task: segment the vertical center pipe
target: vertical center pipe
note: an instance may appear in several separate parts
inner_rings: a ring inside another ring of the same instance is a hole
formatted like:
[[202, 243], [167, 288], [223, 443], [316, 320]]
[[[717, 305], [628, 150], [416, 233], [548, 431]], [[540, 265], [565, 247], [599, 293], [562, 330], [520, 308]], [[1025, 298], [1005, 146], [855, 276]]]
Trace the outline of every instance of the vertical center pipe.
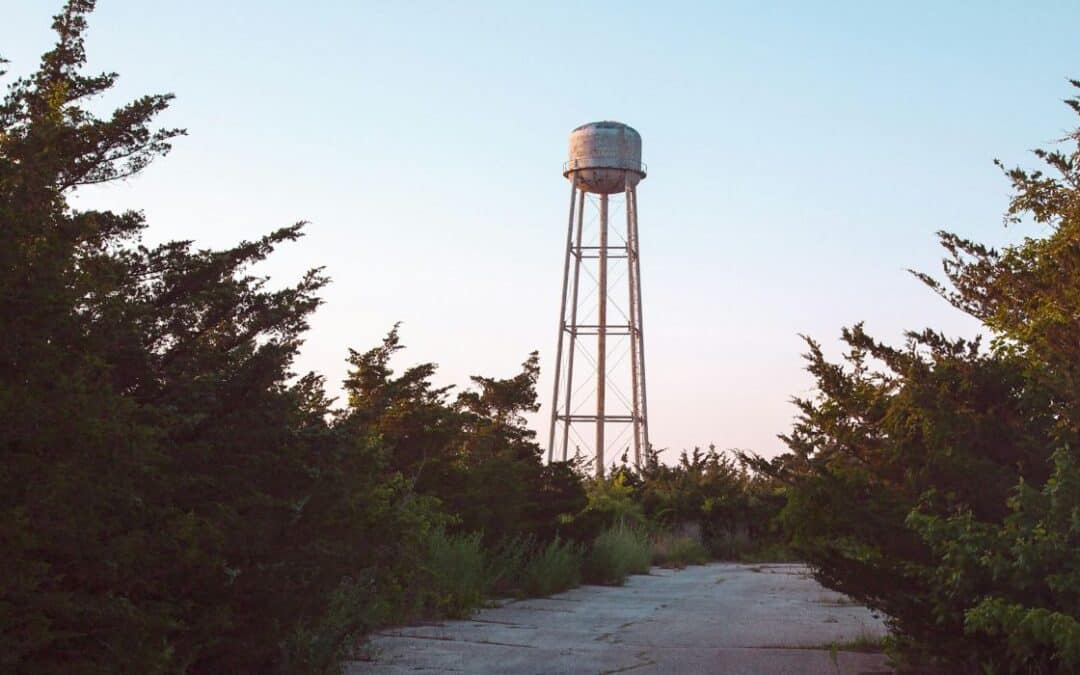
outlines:
[[[566, 315], [567, 291], [574, 221], [574, 209], [577, 186], [575, 173], [571, 179], [571, 191], [565, 256], [562, 286], [562, 294], [555, 364], [551, 419], [549, 431], [548, 453], [548, 463], [552, 463], [553, 455], [556, 423], [558, 418], [558, 407], [559, 382], [561, 375], [561, 369], [564, 334], [566, 330]], [[569, 410], [565, 414], [569, 416]]]
[[595, 458], [596, 464], [596, 477], [601, 480], [604, 476], [605, 421], [606, 365], [607, 296], [607, 250], [608, 228], [608, 194], [600, 194], [600, 205], [598, 276], [598, 296], [597, 361], [597, 409]]

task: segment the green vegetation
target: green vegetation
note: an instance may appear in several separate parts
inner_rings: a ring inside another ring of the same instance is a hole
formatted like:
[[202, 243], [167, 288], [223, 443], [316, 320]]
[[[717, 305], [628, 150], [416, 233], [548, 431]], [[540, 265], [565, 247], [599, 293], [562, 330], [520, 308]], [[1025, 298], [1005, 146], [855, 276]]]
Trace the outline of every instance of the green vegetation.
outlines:
[[587, 582], [608, 585], [621, 585], [629, 574], [647, 574], [651, 561], [650, 545], [647, 535], [640, 529], [624, 524], [619, 524], [600, 533], [593, 543], [591, 549], [584, 562], [583, 575]]
[[521, 584], [523, 571], [536, 552], [535, 538], [531, 536], [517, 536], [504, 540], [495, 546], [485, 547], [484, 567], [485, 595], [510, 595], [518, 591]]
[[485, 556], [478, 533], [470, 534], [450, 535], [438, 530], [432, 535], [427, 543], [427, 554], [425, 558], [425, 569], [432, 578], [429, 588], [428, 610], [435, 616], [444, 616], [452, 618], [463, 618], [469, 616], [473, 610], [482, 604], [488, 586], [485, 565]]
[[146, 223], [139, 212], [77, 210], [68, 200], [80, 187], [132, 177], [166, 152], [181, 130], [153, 130], [151, 123], [169, 105], [170, 95], [140, 97], [104, 117], [94, 116], [89, 101], [111, 89], [117, 76], [82, 74], [88, 0], [71, 0], [54, 24], [60, 41], [31, 76], [13, 82], [0, 108], [0, 416], [4, 470], [0, 475], [0, 628], [0, 664], [12, 672], [332, 672], [367, 630], [433, 612], [463, 614], [478, 601], [477, 548], [519, 536], [549, 542], [561, 527], [560, 518], [586, 506], [584, 486], [568, 465], [544, 466], [520, 413], [535, 409], [536, 356], [512, 379], [474, 378], [474, 388], [453, 398], [428, 383], [435, 367], [421, 364], [395, 377], [387, 360], [399, 347], [395, 330], [374, 351], [350, 353], [346, 406], [334, 409], [319, 375], [293, 373], [292, 364], [327, 278], [317, 269], [274, 291], [250, 268], [304, 233], [300, 223], [224, 250], [200, 250], [189, 242], [142, 245]]
[[141, 243], [147, 226], [141, 213], [75, 209], [70, 198], [80, 187], [133, 177], [165, 153], [183, 130], [152, 128], [172, 96], [146, 95], [98, 118], [89, 102], [112, 89], [116, 75], [86, 75], [83, 38], [92, 0], [70, 0], [53, 25], [60, 39], [36, 72], [11, 84], [0, 108], [0, 444], [5, 459], [0, 481], [0, 664], [10, 672], [335, 673], [363, 635], [380, 626], [426, 617], [466, 616], [492, 594], [548, 595], [585, 581], [616, 584], [656, 563], [678, 567], [713, 557], [764, 562], [805, 556], [822, 583], [889, 615], [897, 657], [943, 664], [952, 672], [1067, 672], [1080, 670], [1080, 167], [1080, 131], [1069, 151], [1039, 151], [1050, 172], [1006, 171], [1015, 191], [1007, 217], [1035, 221], [1047, 234], [999, 252], [945, 233], [947, 285], [921, 273], [918, 278], [985, 326], [990, 342], [949, 339], [931, 329], [911, 333], [902, 348], [881, 344], [857, 325], [842, 332], [849, 349], [843, 363], [831, 363], [811, 339], [808, 358], [818, 394], [797, 402], [801, 416], [785, 440], [791, 452], [774, 460], [695, 449], [668, 466], [650, 448], [639, 471], [624, 461], [603, 480], [587, 479], [579, 462], [546, 464], [523, 415], [536, 411], [537, 354], [510, 378], [474, 377], [465, 392], [433, 386], [435, 364], [423, 363], [395, 373], [392, 362], [403, 348], [396, 326], [374, 349], [347, 352], [346, 401], [335, 407], [319, 375], [293, 372], [293, 363], [327, 278], [318, 268], [275, 290], [251, 268], [303, 234], [302, 222], [220, 251], [199, 249], [191, 242]]
[[699, 565], [708, 562], [711, 557], [709, 552], [701, 542], [689, 536], [666, 533], [661, 533], [652, 537], [650, 543], [652, 564], [665, 567], [683, 568], [689, 565]]
[[[909, 333], [906, 344], [896, 348], [876, 341], [859, 324], [842, 332], [849, 349], [842, 363], [828, 362], [818, 344], [809, 339], [809, 370], [817, 380], [817, 396], [796, 401], [802, 414], [786, 440], [792, 453], [771, 461], [757, 460], [753, 466], [789, 487], [780, 520], [793, 543], [827, 585], [889, 615], [894, 633], [889, 644], [897, 659], [941, 664], [950, 672], [1023, 673], [1077, 672], [1080, 668], [1080, 358], [1080, 131], [1070, 134], [1066, 150], [1036, 151], [1046, 170], [1007, 169], [1013, 192], [1007, 215], [1009, 223], [1036, 223], [1045, 235], [998, 251], [949, 233], [942, 233], [947, 284], [921, 273], [916, 275], [954, 306], [980, 321], [992, 338], [985, 347], [980, 340], [951, 339], [930, 329]], [[1066, 103], [1080, 115], [1080, 99]]]
[[476, 377], [460, 394], [430, 383], [436, 367], [425, 362], [396, 373], [391, 363], [403, 348], [396, 327], [373, 349], [349, 352], [344, 405], [334, 406], [319, 375], [292, 371], [295, 358], [327, 277], [317, 268], [284, 287], [252, 273], [252, 267], [304, 233], [302, 222], [223, 250], [206, 250], [184, 241], [147, 246], [140, 241], [148, 226], [141, 213], [74, 209], [70, 197], [82, 187], [133, 177], [167, 152], [182, 130], [152, 128], [172, 95], [143, 96], [100, 118], [90, 100], [110, 92], [116, 75], [84, 75], [84, 36], [92, 0], [70, 0], [53, 24], [59, 39], [33, 75], [12, 82], [0, 108], [0, 438], [5, 463], [0, 478], [0, 665], [12, 672], [334, 673], [365, 633], [384, 625], [426, 617], [466, 616], [490, 594], [550, 594], [577, 584], [597, 539], [617, 577], [648, 568], [644, 529], [633, 531], [634, 547], [603, 548], [624, 534], [604, 534], [616, 516], [646, 528], [646, 508], [628, 497], [637, 488], [589, 482], [574, 463], [545, 464], [522, 415], [536, 410], [537, 355], [531, 354], [511, 378]]
[[839, 652], [859, 652], [878, 653], [883, 651], [885, 646], [885, 638], [869, 632], [862, 632], [850, 640], [836, 641], [831, 642], [823, 646], [833, 655]]
[[640, 471], [627, 463], [626, 456], [606, 481], [593, 481], [589, 488], [589, 506], [580, 520], [605, 526], [623, 522], [647, 529], [661, 538], [681, 534], [704, 545], [710, 557], [723, 560], [774, 561], [790, 560], [793, 556], [786, 546], [786, 538], [773, 521], [785, 504], [784, 484], [769, 475], [756, 473], [750, 469], [750, 459], [722, 453], [711, 447], [681, 453], [677, 463], [670, 465], [660, 463], [658, 451], [647, 451]]
[[534, 554], [522, 570], [520, 586], [521, 592], [527, 596], [548, 596], [577, 586], [581, 582], [583, 559], [583, 551], [580, 545], [556, 538]]

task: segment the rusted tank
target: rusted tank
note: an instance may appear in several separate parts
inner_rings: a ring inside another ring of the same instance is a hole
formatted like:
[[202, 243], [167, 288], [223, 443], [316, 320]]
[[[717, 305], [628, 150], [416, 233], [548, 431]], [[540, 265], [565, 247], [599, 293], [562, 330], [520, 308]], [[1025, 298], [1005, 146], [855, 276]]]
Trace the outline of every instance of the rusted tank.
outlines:
[[646, 174], [646, 167], [641, 161], [641, 137], [637, 131], [625, 124], [613, 121], [600, 121], [582, 125], [572, 130], [569, 141], [569, 158], [564, 167], [563, 175], [572, 180], [576, 180], [579, 189], [595, 194], [610, 194], [623, 191], [636, 185]]

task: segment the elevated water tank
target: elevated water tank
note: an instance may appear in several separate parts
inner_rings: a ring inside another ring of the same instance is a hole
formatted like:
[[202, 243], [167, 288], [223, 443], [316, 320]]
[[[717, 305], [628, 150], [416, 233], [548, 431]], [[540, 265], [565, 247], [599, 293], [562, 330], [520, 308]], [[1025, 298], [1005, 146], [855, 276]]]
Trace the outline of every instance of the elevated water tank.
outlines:
[[636, 185], [646, 174], [646, 167], [641, 161], [641, 138], [638, 132], [628, 125], [613, 121], [601, 121], [582, 125], [572, 130], [569, 141], [569, 158], [564, 167], [563, 175], [571, 180], [577, 180], [578, 187], [586, 192], [608, 194], [624, 191], [627, 187]]

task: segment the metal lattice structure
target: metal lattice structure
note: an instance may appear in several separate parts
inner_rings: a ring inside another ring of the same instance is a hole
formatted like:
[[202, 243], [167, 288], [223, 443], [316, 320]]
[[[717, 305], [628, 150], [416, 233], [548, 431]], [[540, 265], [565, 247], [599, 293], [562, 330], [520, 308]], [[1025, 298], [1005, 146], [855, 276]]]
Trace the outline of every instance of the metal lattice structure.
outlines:
[[[632, 450], [634, 464], [640, 466], [643, 449], [649, 449], [636, 185], [646, 176], [646, 167], [641, 161], [641, 137], [633, 128], [617, 122], [596, 122], [580, 126], [571, 133], [569, 159], [562, 169], [571, 184], [571, 188], [547, 461], [551, 462], [560, 448], [562, 461], [580, 453], [592, 458], [597, 477], [603, 477], [608, 451]], [[610, 227], [611, 212], [616, 211], [616, 222], [625, 217], [625, 231]], [[622, 427], [609, 437], [608, 426]], [[588, 370], [582, 373], [580, 360], [587, 361]], [[592, 427], [582, 434], [581, 427]]]

